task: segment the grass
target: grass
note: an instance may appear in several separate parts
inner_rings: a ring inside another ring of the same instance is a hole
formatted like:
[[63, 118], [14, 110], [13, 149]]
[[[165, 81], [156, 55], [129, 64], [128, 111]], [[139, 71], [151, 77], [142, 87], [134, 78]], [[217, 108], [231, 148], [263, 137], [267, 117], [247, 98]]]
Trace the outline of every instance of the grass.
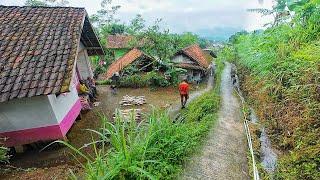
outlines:
[[[211, 91], [206, 93], [190, 103], [187, 109], [183, 111], [181, 116], [184, 121], [173, 121], [165, 111], [155, 110], [145, 117], [145, 121], [138, 123], [133, 120], [133, 115], [131, 121], [124, 121], [120, 114], [116, 115], [115, 122], [112, 123], [103, 116], [101, 117], [102, 127], [98, 130], [87, 130], [99, 136], [99, 141], [93, 141], [89, 144], [93, 147], [95, 153], [91, 154], [82, 153], [82, 149], [77, 149], [65, 142], [57, 141], [67, 146], [75, 152], [75, 157], [84, 159], [86, 163], [82, 163], [78, 161], [83, 167], [86, 179], [176, 179], [179, 174], [182, 170], [182, 166], [191, 155], [202, 145], [202, 141], [206, 139], [206, 136], [209, 130], [216, 121], [220, 103], [219, 91], [220, 87], [220, 76], [223, 64], [218, 62], [216, 87]], [[72, 179], [77, 179], [76, 175], [72, 173]]]
[[276, 178], [281, 179], [319, 179], [320, 175], [319, 171], [320, 157], [319, 145], [320, 123], [319, 125], [320, 109], [319, 93], [320, 75], [319, 45], [320, 39], [319, 35], [320, 23], [319, 3], [315, 4], [317, 10], [313, 12], [308, 12], [309, 17], [302, 21], [301, 18], [293, 19], [290, 25], [286, 23], [275, 27], [269, 28], [263, 32], [238, 35], [233, 41], [232, 45], [227, 47], [228, 52], [225, 56], [233, 56], [239, 70], [242, 83], [242, 88], [251, 105], [256, 109], [257, 114], [266, 127], [274, 145], [282, 152], [276, 174]]
[[[59, 141], [75, 151], [78, 157], [79, 156], [85, 159], [86, 163], [82, 165], [85, 171], [86, 179], [174, 179], [181, 172], [183, 164], [188, 157], [201, 145], [201, 141], [206, 137], [208, 131], [217, 118], [216, 114], [219, 107], [219, 97], [211, 91], [190, 104], [189, 110], [186, 110], [183, 115], [187, 121], [181, 122], [173, 122], [166, 112], [155, 110], [148, 116], [146, 122], [137, 123], [133, 120], [128, 122], [124, 121], [120, 115], [117, 115], [115, 122], [111, 123], [104, 117], [101, 118], [103, 126], [99, 131], [89, 130], [91, 132], [99, 135], [101, 141], [93, 141], [91, 144], [95, 152], [94, 155], [85, 154], [81, 151], [64, 142]], [[197, 110], [194, 116], [193, 111], [200, 108], [204, 111]]]

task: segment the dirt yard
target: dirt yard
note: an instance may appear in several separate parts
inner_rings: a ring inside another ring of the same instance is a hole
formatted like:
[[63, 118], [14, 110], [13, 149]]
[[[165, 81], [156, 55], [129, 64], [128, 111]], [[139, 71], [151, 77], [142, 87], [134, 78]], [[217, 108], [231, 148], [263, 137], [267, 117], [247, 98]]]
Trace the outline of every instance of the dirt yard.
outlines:
[[[105, 114], [110, 120], [116, 108], [121, 108], [119, 103], [123, 96], [127, 95], [134, 96], [145, 96], [147, 104], [139, 106], [145, 113], [150, 112], [153, 106], [159, 108], [168, 108], [177, 109], [180, 107], [179, 102], [179, 95], [177, 90], [175, 87], [161, 88], [154, 90], [147, 88], [134, 89], [124, 88], [119, 89], [116, 95], [113, 95], [110, 90], [109, 86], [98, 86], [99, 97], [97, 101], [101, 102], [99, 106], [94, 108], [93, 110], [82, 114], [82, 119], [77, 121], [70, 130], [67, 136], [70, 143], [76, 147], [80, 147], [91, 141], [91, 134], [84, 129], [98, 129], [100, 126], [100, 120], [97, 114]], [[81, 167], [74, 160], [70, 154], [70, 150], [67, 148], [60, 145], [54, 145], [39, 153], [39, 148], [29, 147], [25, 153], [17, 155], [10, 160], [10, 165], [0, 165], [0, 179], [36, 179], [34, 180], [43, 179], [68, 179], [69, 169], [70, 169], [77, 174], [81, 173]], [[200, 91], [206, 88], [206, 83], [204, 83], [198, 87], [192, 87], [191, 91]], [[90, 151], [90, 149], [85, 149], [85, 151]], [[45, 145], [39, 144], [40, 147]]]

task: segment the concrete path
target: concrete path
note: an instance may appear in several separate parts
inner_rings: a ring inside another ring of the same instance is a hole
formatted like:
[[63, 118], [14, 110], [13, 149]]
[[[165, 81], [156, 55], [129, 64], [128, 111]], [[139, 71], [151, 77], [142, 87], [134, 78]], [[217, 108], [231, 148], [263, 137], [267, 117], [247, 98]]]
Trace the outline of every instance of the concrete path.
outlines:
[[240, 105], [238, 100], [233, 93], [233, 90], [230, 73], [231, 69], [231, 65], [227, 63], [222, 75], [221, 89], [222, 105], [219, 113], [219, 117], [215, 127], [211, 131], [208, 136], [208, 139], [200, 153], [192, 157], [191, 161], [186, 165], [185, 170], [180, 179], [199, 179], [238, 180], [249, 179], [246, 152], [246, 148], [247, 146], [242, 123], [240, 121]]

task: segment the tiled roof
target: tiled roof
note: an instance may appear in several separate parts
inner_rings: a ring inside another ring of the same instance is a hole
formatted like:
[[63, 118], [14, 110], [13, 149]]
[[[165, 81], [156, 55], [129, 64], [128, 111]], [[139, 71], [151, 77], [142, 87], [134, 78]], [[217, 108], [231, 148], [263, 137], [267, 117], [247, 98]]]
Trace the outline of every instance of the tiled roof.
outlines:
[[199, 46], [200, 45], [194, 44], [196, 45], [192, 45], [181, 50], [180, 53], [182, 53], [186, 55], [190, 58], [197, 62], [201, 66], [206, 69], [209, 67], [209, 62], [207, 60], [203, 51]]
[[119, 72], [124, 68], [126, 67], [133, 62], [138, 58], [144, 55], [144, 53], [138, 49], [136, 48], [133, 49], [127, 53], [122, 57], [111, 64], [108, 69], [105, 77], [108, 79], [112, 77], [114, 73]]
[[[0, 103], [11, 99], [66, 92], [69, 91], [70, 82], [80, 40], [84, 43], [86, 47], [93, 48], [87, 53], [94, 54], [103, 54], [103, 52], [97, 38], [93, 39], [94, 33], [90, 24], [83, 27], [86, 22], [88, 23], [85, 8], [57, 7], [30, 7], [0, 6]], [[92, 33], [82, 37], [80, 33]]]
[[107, 38], [107, 48], [113, 49], [128, 48], [129, 48], [129, 43], [133, 38], [133, 36], [127, 35], [109, 35]]
[[124, 35], [118, 34], [116, 35], [109, 35], [107, 38], [107, 43], [106, 47], [110, 49], [119, 49], [126, 48], [141, 47], [145, 44], [146, 40], [145, 39], [139, 40], [138, 41], [136, 44], [130, 44], [132, 40], [133, 41], [137, 39], [133, 36], [129, 35]]

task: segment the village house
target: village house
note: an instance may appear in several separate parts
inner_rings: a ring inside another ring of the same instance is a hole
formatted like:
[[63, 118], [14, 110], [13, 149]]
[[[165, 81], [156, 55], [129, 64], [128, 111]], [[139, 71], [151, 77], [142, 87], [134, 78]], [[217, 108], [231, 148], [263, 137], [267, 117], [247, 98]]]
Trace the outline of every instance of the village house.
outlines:
[[112, 54], [115, 60], [119, 59], [127, 53], [134, 48], [140, 48], [143, 46], [144, 42], [143, 40], [136, 42], [137, 41], [135, 37], [131, 35], [121, 34], [117, 34], [115, 35], [109, 35], [107, 38], [106, 48], [112, 51]]
[[132, 46], [130, 46], [130, 42], [133, 40], [133, 36], [129, 35], [123, 35], [118, 34], [114, 35], [109, 35], [107, 38], [107, 43], [106, 47], [112, 51], [112, 54], [115, 60], [118, 59], [127, 53], [132, 49]]
[[81, 106], [76, 87], [81, 79], [92, 78], [93, 74], [91, 68], [88, 56], [105, 54], [91, 25], [87, 14], [85, 8], [61, 7], [30, 7], [0, 6], [0, 123], [0, 138], [7, 138], [4, 144], [8, 147], [23, 145], [39, 141], [54, 140], [64, 138], [76, 119], [80, 112]]
[[199, 82], [206, 76], [208, 69], [210, 66], [209, 60], [207, 59], [205, 54], [203, 50], [199, 47], [200, 46], [196, 44], [185, 48], [177, 52], [172, 59], [172, 61], [175, 65], [175, 66], [186, 70], [186, 73], [182, 74], [181, 78], [186, 78], [190, 82]]
[[111, 64], [108, 69], [105, 76], [109, 80], [113, 75], [118, 74], [121, 76], [125, 75], [123, 70], [127, 67], [131, 66], [135, 68], [140, 72], [149, 72], [153, 70], [154, 68], [154, 64], [155, 60], [150, 56], [146, 55], [145, 53], [140, 50], [136, 48], [133, 48], [132, 50], [127, 53], [122, 57]]

